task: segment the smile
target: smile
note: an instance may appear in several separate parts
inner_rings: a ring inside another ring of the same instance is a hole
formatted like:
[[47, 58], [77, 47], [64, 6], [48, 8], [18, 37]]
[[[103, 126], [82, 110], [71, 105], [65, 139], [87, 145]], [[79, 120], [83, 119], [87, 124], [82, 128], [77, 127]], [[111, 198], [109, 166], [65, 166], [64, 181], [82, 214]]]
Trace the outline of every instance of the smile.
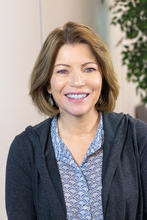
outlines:
[[88, 96], [90, 94], [86, 93], [83, 93], [79, 94], [66, 94], [67, 97], [71, 99], [76, 99], [74, 100], [82, 99]]

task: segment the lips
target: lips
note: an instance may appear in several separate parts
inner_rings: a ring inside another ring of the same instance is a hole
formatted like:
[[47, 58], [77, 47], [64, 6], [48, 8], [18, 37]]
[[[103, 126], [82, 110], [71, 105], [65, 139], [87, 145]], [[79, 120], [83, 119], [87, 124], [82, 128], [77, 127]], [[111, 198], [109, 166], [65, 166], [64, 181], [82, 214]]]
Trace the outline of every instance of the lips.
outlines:
[[69, 94], [65, 94], [65, 96], [71, 99], [78, 100], [83, 99], [89, 95], [89, 93], [67, 93]]

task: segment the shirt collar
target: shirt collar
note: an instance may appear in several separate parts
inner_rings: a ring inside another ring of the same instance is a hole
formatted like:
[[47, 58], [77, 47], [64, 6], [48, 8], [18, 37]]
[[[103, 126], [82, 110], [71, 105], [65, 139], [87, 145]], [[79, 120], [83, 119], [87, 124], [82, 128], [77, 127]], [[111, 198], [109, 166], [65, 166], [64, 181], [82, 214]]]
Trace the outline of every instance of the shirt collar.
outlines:
[[[55, 154], [57, 161], [62, 161], [66, 162], [68, 159], [68, 162], [71, 158], [71, 154], [70, 153], [64, 144], [60, 137], [58, 133], [58, 129], [57, 116], [54, 116], [52, 121], [51, 124], [51, 135], [54, 149], [55, 153]], [[83, 162], [88, 158], [86, 157], [88, 157], [93, 154], [101, 148], [103, 144], [104, 138], [103, 121], [102, 113], [100, 113], [100, 122], [99, 122], [96, 135], [91, 144], [88, 150]]]

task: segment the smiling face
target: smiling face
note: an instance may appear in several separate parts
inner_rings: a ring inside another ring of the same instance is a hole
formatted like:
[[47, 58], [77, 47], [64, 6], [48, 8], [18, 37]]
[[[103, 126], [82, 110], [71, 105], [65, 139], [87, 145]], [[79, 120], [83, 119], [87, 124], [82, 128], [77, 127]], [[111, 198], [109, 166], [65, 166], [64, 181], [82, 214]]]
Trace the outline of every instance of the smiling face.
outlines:
[[99, 98], [101, 92], [102, 84], [102, 77], [99, 66], [91, 50], [87, 44], [79, 43], [74, 44], [66, 44], [61, 47], [58, 53], [55, 63], [52, 76], [50, 82], [50, 87], [47, 91], [52, 94], [55, 101], [59, 108], [60, 114], [66, 114], [74, 116], [82, 116], [91, 113], [96, 112], [95, 105]]

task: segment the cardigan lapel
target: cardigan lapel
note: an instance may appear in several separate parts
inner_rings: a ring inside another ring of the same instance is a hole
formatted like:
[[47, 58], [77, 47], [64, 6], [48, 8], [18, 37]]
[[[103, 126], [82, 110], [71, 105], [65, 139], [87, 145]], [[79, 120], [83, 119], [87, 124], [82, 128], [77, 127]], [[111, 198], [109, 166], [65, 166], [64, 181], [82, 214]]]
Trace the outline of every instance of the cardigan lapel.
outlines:
[[37, 167], [38, 171], [42, 177], [43, 184], [44, 183], [43, 187], [46, 195], [46, 199], [51, 206], [52, 212], [55, 220], [56, 219], [66, 219], [66, 208], [64, 200], [64, 194], [63, 196], [62, 186], [58, 169], [57, 164], [54, 153], [50, 135], [50, 119], [47, 124], [47, 126], [43, 126], [42, 131], [41, 133], [33, 128], [31, 126], [26, 129], [28, 135], [35, 149], [35, 155], [37, 163]]
[[62, 184], [60, 176], [59, 171], [57, 164], [57, 161], [56, 160], [54, 151], [53, 146], [51, 139], [51, 134], [49, 133], [48, 145], [49, 149], [48, 147], [49, 150], [46, 156], [47, 160], [47, 165], [49, 174], [55, 190], [58, 198], [60, 202], [64, 212], [66, 215], [66, 207], [64, 197], [63, 191]]
[[104, 115], [103, 113], [104, 127], [104, 141], [103, 156], [103, 160], [102, 179], [102, 187], [103, 185], [102, 192], [102, 197], [103, 209], [104, 217], [105, 217], [107, 206], [108, 199], [112, 181], [119, 161], [120, 161], [121, 152], [125, 141], [125, 136], [123, 132], [124, 129], [127, 129], [127, 125], [125, 117], [121, 114], [117, 115], [113, 113], [105, 113]]

